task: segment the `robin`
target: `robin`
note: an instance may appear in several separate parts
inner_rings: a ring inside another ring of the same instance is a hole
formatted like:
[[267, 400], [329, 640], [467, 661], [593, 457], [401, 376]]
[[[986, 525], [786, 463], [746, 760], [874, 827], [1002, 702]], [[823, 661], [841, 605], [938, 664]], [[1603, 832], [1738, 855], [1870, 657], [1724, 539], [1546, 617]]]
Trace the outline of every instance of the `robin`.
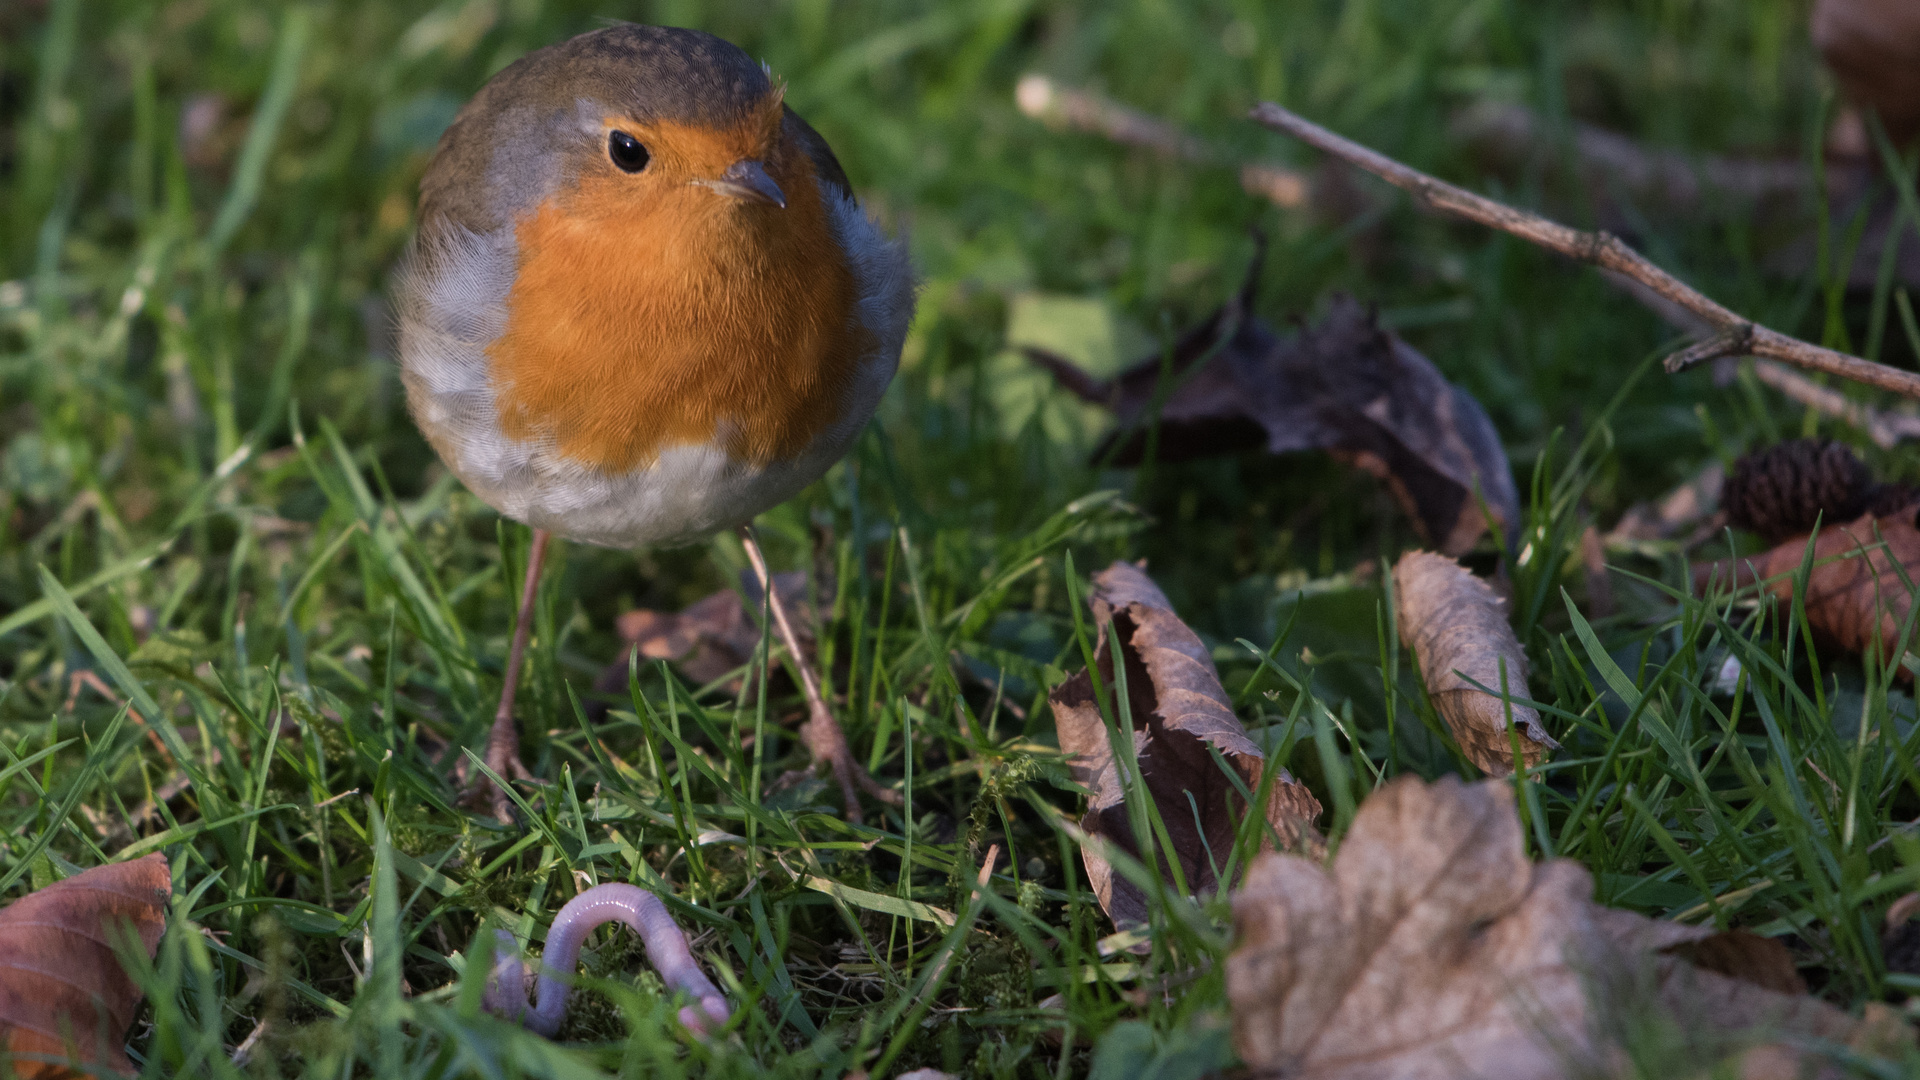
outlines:
[[[454, 118], [422, 179], [418, 233], [397, 280], [401, 364], [411, 415], [445, 464], [482, 500], [534, 532], [502, 693], [483, 759], [502, 779], [526, 778], [512, 708], [541, 567], [551, 536], [611, 547], [684, 543], [748, 521], [820, 478], [864, 427], [893, 376], [915, 303], [905, 248], [866, 217], [829, 145], [783, 101], [784, 87], [734, 44], [695, 30], [617, 24], [535, 51], [501, 70]], [[854, 778], [880, 791], [856, 766], [830, 713], [831, 732], [802, 732], [815, 758], [828, 757], [855, 817]], [[819, 726], [824, 712], [804, 660], [796, 656]], [[504, 819], [507, 794], [493, 786], [488, 797]], [[749, 556], [764, 564], [748, 533]]]

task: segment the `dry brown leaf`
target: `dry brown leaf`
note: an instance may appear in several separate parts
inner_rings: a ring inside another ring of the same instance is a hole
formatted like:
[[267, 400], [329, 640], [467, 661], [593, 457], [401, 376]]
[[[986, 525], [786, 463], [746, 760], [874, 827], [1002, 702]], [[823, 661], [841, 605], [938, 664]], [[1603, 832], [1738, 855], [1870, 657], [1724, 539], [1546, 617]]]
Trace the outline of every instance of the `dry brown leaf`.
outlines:
[[[0, 1026], [7, 1055], [33, 1054], [65, 1059], [72, 1045], [81, 1061], [129, 1073], [134, 1070], [121, 1045], [143, 995], [124, 972], [114, 947], [119, 935], [129, 924], [151, 958], [164, 931], [171, 879], [164, 855], [156, 853], [135, 860], [93, 868], [29, 894], [0, 910]], [[15, 1075], [25, 1080], [79, 1077], [82, 1073], [61, 1065], [27, 1059], [10, 1061]]]
[[1920, 893], [1910, 892], [1895, 900], [1886, 912], [1881, 942], [1882, 955], [1889, 973], [1920, 974], [1920, 923], [1911, 921], [1916, 913], [1920, 913]]
[[1659, 950], [1662, 954], [1681, 958], [1700, 970], [1710, 971], [1788, 995], [1806, 995], [1808, 988], [1787, 948], [1778, 939], [1763, 937], [1744, 930], [1735, 929], [1672, 945]]
[[1535, 765], [1558, 744], [1548, 735], [1535, 709], [1496, 696], [1502, 685], [1502, 661], [1505, 667], [1505, 688], [1510, 698], [1529, 699], [1525, 656], [1506, 618], [1503, 602], [1486, 583], [1449, 558], [1424, 550], [1404, 554], [1394, 567], [1396, 614], [1401, 641], [1415, 653], [1429, 697], [1469, 759], [1483, 771], [1497, 775], [1513, 772], [1513, 744], [1508, 725], [1508, 712], [1520, 732], [1519, 743], [1524, 764]]
[[1363, 804], [1329, 868], [1294, 854], [1258, 857], [1233, 900], [1237, 939], [1225, 970], [1237, 1051], [1256, 1074], [1319, 1080], [1377, 1080], [1499, 1076], [1509, 1080], [1621, 1073], [1620, 1032], [1637, 1017], [1654, 1017], [1686, 1038], [1689, 1055], [1710, 1062], [1759, 1042], [1741, 1034], [1764, 1026], [1767, 1041], [1791, 1053], [1797, 1040], [1815, 1038], [1876, 1049], [1912, 1036], [1881, 1023], [1864, 1023], [1817, 999], [1781, 994], [1652, 951], [1703, 932], [1594, 906], [1589, 872], [1573, 861], [1528, 862], [1509, 785], [1497, 780], [1468, 785], [1450, 776], [1430, 785], [1409, 775], [1377, 789]]
[[[637, 651], [642, 664], [663, 659], [675, 663], [686, 679], [696, 686], [708, 684], [752, 662], [761, 637], [757, 610], [748, 609], [761, 598], [758, 582], [751, 573], [742, 575], [742, 592], [722, 588], [675, 614], [640, 608], [619, 616], [616, 626], [629, 649], [596, 679], [596, 690], [616, 694], [626, 687], [628, 656]], [[811, 652], [813, 641], [813, 614], [805, 572], [795, 571], [773, 576], [778, 597], [792, 615], [802, 649]]]
[[[1807, 623], [1820, 647], [1861, 654], [1877, 647], [1885, 661], [1897, 660], [1898, 631], [1914, 601], [1905, 580], [1920, 582], [1920, 531], [1912, 507], [1896, 515], [1879, 517], [1869, 514], [1852, 521], [1823, 528], [1813, 540], [1814, 560], [1803, 601]], [[1790, 600], [1808, 540], [1802, 535], [1756, 555], [1695, 565], [1695, 584], [1703, 589], [1711, 583], [1744, 587], [1763, 581], [1769, 594]]]
[[1897, 146], [1920, 133], [1920, 6], [1909, 0], [1817, 0], [1811, 13], [1811, 37], [1847, 95], [1854, 101], [1877, 110]]
[[[1118, 561], [1094, 576], [1089, 602], [1097, 628], [1096, 659], [1104, 686], [1116, 689], [1109, 625], [1120, 640], [1135, 753], [1144, 781], [1165, 824], [1188, 886], [1199, 895], [1219, 888], [1214, 866], [1227, 860], [1246, 802], [1212, 756], [1214, 751], [1239, 773], [1249, 791], [1258, 793], [1266, 758], [1237, 718], [1203, 642], [1176, 616], [1164, 594], [1139, 567]], [[1068, 755], [1074, 778], [1092, 791], [1082, 827], [1139, 859], [1141, 851], [1128, 818], [1120, 775], [1089, 675], [1083, 670], [1056, 687], [1050, 696], [1062, 751]], [[1312, 794], [1281, 768], [1271, 781], [1267, 815], [1282, 846], [1315, 848], [1321, 841], [1312, 823], [1322, 809]], [[1147, 921], [1146, 897], [1095, 851], [1083, 847], [1083, 860], [1095, 895], [1118, 927], [1135, 926]]]
[[1156, 352], [1110, 380], [1095, 380], [1063, 358], [1031, 348], [1024, 351], [1068, 390], [1116, 412], [1123, 444], [1095, 451], [1125, 466], [1144, 459], [1150, 413], [1164, 390], [1171, 390], [1158, 410], [1156, 457], [1165, 462], [1263, 448], [1272, 454], [1323, 449], [1382, 478], [1427, 542], [1453, 554], [1468, 551], [1487, 526], [1481, 503], [1506, 533], [1518, 526], [1518, 498], [1505, 452], [1486, 412], [1470, 394], [1448, 382], [1423, 355], [1377, 323], [1375, 317], [1349, 296], [1335, 296], [1326, 319], [1284, 340], [1250, 311], [1261, 259], [1256, 258], [1239, 295], [1176, 341], [1163, 373], [1163, 357]]
[[1745, 588], [1760, 582], [1776, 597], [1791, 598], [1798, 569], [1806, 554], [1810, 531], [1818, 522], [1831, 522], [1813, 538], [1814, 559], [1804, 600], [1807, 623], [1820, 647], [1861, 654], [1879, 644], [1883, 658], [1895, 660], [1898, 628], [1913, 603], [1907, 581], [1920, 579], [1920, 534], [1915, 518], [1920, 492], [1903, 484], [1879, 482], [1845, 445], [1823, 440], [1801, 439], [1776, 444], [1745, 456], [1735, 464], [1722, 493], [1726, 520], [1734, 527], [1757, 533], [1775, 547], [1756, 555], [1695, 565], [1695, 585], [1703, 589], [1714, 583]]
[[1725, 469], [1717, 460], [1710, 463], [1691, 479], [1683, 483], [1656, 502], [1634, 504], [1604, 537], [1606, 547], [1626, 547], [1634, 544], [1670, 539], [1695, 531], [1702, 523], [1710, 520], [1717, 511], [1726, 476]]

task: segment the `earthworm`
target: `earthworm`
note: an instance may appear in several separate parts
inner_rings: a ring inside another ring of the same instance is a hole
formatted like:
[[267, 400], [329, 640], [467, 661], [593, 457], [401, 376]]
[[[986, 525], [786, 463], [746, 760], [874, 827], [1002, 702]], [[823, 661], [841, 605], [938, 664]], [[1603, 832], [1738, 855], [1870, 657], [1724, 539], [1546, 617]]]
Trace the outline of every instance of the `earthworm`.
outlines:
[[656, 895], [632, 884], [606, 883], [584, 890], [561, 908], [548, 931], [537, 988], [537, 1003], [526, 999], [526, 981], [518, 948], [512, 936], [503, 930], [496, 930], [496, 956], [483, 999], [487, 1011], [522, 1024], [537, 1033], [551, 1038], [562, 1024], [571, 980], [583, 942], [593, 930], [608, 922], [619, 922], [639, 933], [649, 958], [671, 991], [684, 991], [694, 1003], [680, 1009], [680, 1022], [700, 1035], [726, 1022], [730, 1013], [724, 998], [694, 961], [685, 936]]

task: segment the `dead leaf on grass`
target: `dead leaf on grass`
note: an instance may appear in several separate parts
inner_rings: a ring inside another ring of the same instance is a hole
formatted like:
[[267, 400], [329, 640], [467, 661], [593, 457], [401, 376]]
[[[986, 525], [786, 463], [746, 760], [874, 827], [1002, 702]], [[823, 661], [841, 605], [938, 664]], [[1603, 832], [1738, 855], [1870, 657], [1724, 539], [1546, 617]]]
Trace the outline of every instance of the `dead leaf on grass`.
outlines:
[[[1912, 1041], [1903, 1023], [1864, 1022], [1814, 998], [1783, 994], [1695, 967], [1679, 956], [1652, 951], [1708, 932], [1595, 906], [1590, 873], [1570, 859], [1533, 864], [1526, 857], [1509, 784], [1492, 780], [1469, 785], [1449, 776], [1430, 785], [1410, 775], [1389, 782], [1366, 799], [1329, 867], [1296, 855], [1264, 854], [1255, 861], [1233, 901], [1237, 940], [1225, 969], [1237, 1050], [1256, 1074], [1331, 1080], [1372, 1080], [1500, 1076], [1505, 1080], [1620, 1074], [1626, 1062], [1621, 1035], [1637, 1022], [1662, 1024], [1700, 1061], [1708, 1064], [1764, 1041], [1746, 1034], [1764, 1026], [1764, 1040], [1797, 1064], [1818, 1065], [1798, 1048], [1816, 1038], [1873, 1050]], [[1673, 1060], [1672, 1076], [1690, 1071]]]
[[[686, 679], [696, 686], [706, 685], [752, 662], [761, 638], [757, 610], [748, 610], [761, 599], [758, 579], [749, 573], [742, 576], [742, 592], [724, 588], [675, 613], [636, 608], [618, 617], [617, 628], [628, 650], [596, 679], [596, 690], [616, 694], [626, 688], [629, 655], [637, 651], [642, 664], [663, 659], [674, 663]], [[803, 651], [812, 652], [814, 621], [806, 576], [803, 570], [774, 575], [775, 591], [790, 614]]]
[[1273, 454], [1323, 449], [1381, 478], [1428, 542], [1451, 554], [1467, 552], [1486, 528], [1488, 513], [1509, 535], [1519, 523], [1518, 494], [1499, 438], [1483, 408], [1469, 393], [1447, 381], [1427, 358], [1391, 332], [1351, 296], [1335, 296], [1326, 319], [1284, 339], [1250, 312], [1262, 258], [1256, 255], [1240, 293], [1176, 342], [1167, 358], [1155, 353], [1109, 380], [1094, 379], [1065, 359], [1032, 347], [1023, 351], [1073, 394], [1113, 410], [1121, 428], [1095, 455], [1125, 466], [1142, 462], [1153, 426], [1157, 460], [1176, 461], [1261, 448]]
[[1776, 938], [1763, 937], [1744, 930], [1733, 929], [1691, 941], [1677, 943], [1659, 950], [1662, 954], [1677, 957], [1704, 971], [1710, 971], [1788, 995], [1803, 995], [1809, 991], [1788, 949]]
[[1817, 440], [1794, 440], [1742, 457], [1730, 475], [1723, 496], [1728, 522], [1758, 534], [1775, 546], [1760, 554], [1694, 564], [1695, 587], [1703, 589], [1714, 583], [1744, 588], [1760, 583], [1775, 597], [1790, 599], [1814, 523], [1829, 522], [1812, 538], [1813, 560], [1803, 600], [1807, 623], [1820, 647], [1858, 654], [1877, 648], [1884, 660], [1898, 659], [1897, 634], [1913, 603], [1908, 581], [1920, 581], [1920, 529], [1915, 526], [1920, 493], [1904, 485], [1879, 483], [1844, 445]]
[[1920, 7], [1909, 0], [1816, 0], [1811, 15], [1812, 38], [1849, 99], [1877, 110], [1897, 147], [1920, 132]]
[[[1920, 583], [1920, 528], [1916, 528], [1913, 508], [1897, 516], [1877, 517], [1870, 515], [1822, 529], [1813, 540], [1814, 558], [1803, 600], [1807, 624], [1819, 646], [1862, 655], [1875, 649], [1887, 663], [1898, 659], [1898, 632], [1914, 601], [1904, 578]], [[1752, 556], [1695, 565], [1695, 586], [1705, 589], [1711, 582], [1747, 587], [1762, 581], [1768, 594], [1790, 600], [1807, 545], [1804, 535]]]
[[[1096, 658], [1103, 684], [1111, 692], [1117, 687], [1108, 625], [1120, 641], [1135, 754], [1143, 780], [1165, 824], [1186, 882], [1196, 895], [1219, 889], [1217, 870], [1227, 859], [1247, 802], [1213, 756], [1215, 752], [1239, 774], [1248, 791], [1258, 794], [1266, 759], [1238, 719], [1204, 644], [1174, 613], [1165, 595], [1139, 567], [1118, 561], [1094, 577], [1089, 602], [1097, 628]], [[1062, 751], [1068, 755], [1074, 778], [1092, 791], [1082, 827], [1139, 859], [1142, 849], [1129, 822], [1121, 776], [1088, 672], [1081, 671], [1056, 687], [1050, 696]], [[1282, 846], [1318, 848], [1320, 838], [1312, 823], [1322, 808], [1305, 787], [1279, 768], [1270, 783], [1266, 813]], [[1104, 910], [1122, 929], [1147, 922], [1146, 896], [1096, 852], [1083, 847], [1083, 860], [1092, 886]]]
[[[0, 1027], [7, 1056], [27, 1054], [66, 1059], [71, 1045], [81, 1061], [127, 1073], [134, 1071], [122, 1045], [143, 994], [123, 970], [115, 948], [118, 934], [129, 924], [151, 958], [163, 933], [172, 880], [164, 855], [156, 853], [135, 860], [93, 868], [29, 894], [0, 910]], [[14, 1075], [26, 1080], [52, 1080], [83, 1075], [67, 1066], [29, 1059], [10, 1060]]]
[[1656, 502], [1634, 504], [1604, 537], [1605, 547], [1617, 548], [1681, 537], [1694, 532], [1716, 516], [1726, 478], [1725, 468], [1717, 461], [1710, 463], [1691, 479], [1681, 484]]
[[1429, 698], [1466, 754], [1481, 770], [1497, 775], [1513, 772], [1513, 743], [1508, 722], [1509, 709], [1525, 765], [1536, 765], [1557, 743], [1547, 734], [1536, 709], [1498, 697], [1503, 682], [1510, 698], [1529, 699], [1525, 656], [1509, 624], [1502, 601], [1486, 583], [1449, 558], [1423, 550], [1403, 554], [1393, 570], [1400, 640], [1415, 653]]

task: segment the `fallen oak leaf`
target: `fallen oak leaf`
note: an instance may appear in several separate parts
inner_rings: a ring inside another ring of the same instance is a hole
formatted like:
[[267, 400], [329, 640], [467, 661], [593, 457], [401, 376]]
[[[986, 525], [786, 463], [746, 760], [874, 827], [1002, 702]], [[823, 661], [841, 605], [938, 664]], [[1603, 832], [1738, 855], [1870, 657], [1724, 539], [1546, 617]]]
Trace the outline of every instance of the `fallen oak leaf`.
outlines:
[[1878, 112], [1895, 147], [1920, 133], [1920, 7], [1907, 0], [1816, 0], [1810, 17], [1813, 41], [1849, 98]]
[[1530, 768], [1559, 745], [1548, 734], [1535, 708], [1498, 697], [1503, 686], [1510, 699], [1530, 699], [1524, 654], [1503, 610], [1504, 604], [1489, 586], [1450, 558], [1423, 550], [1403, 554], [1394, 567], [1396, 615], [1401, 641], [1414, 652], [1428, 696], [1467, 756], [1482, 770], [1495, 776], [1513, 772], [1513, 738], [1507, 717], [1517, 729], [1521, 759]]
[[[1109, 694], [1116, 690], [1115, 650], [1122, 658], [1134, 751], [1142, 780], [1158, 809], [1188, 887], [1198, 896], [1220, 888], [1216, 867], [1224, 868], [1247, 803], [1214, 755], [1238, 772], [1248, 791], [1258, 795], [1267, 761], [1235, 714], [1204, 644], [1176, 615], [1164, 594], [1139, 567], [1118, 561], [1094, 576], [1089, 602], [1098, 631], [1094, 660]], [[1081, 670], [1050, 693], [1061, 749], [1067, 755], [1074, 779], [1092, 792], [1082, 828], [1138, 859], [1158, 845], [1139, 843], [1128, 815], [1123, 778], [1089, 673]], [[1312, 823], [1322, 808], [1307, 789], [1276, 765], [1264, 813], [1282, 847], [1317, 849], [1322, 842]], [[1146, 895], [1089, 844], [1081, 850], [1091, 888], [1116, 926], [1123, 929], [1147, 923]]]
[[143, 994], [123, 970], [117, 951], [118, 934], [129, 925], [151, 958], [165, 929], [166, 903], [171, 894], [171, 876], [164, 855], [157, 852], [138, 859], [93, 868], [24, 896], [0, 911], [0, 1034], [4, 1034], [4, 1060], [21, 1080], [53, 1080], [84, 1075], [81, 1070], [52, 1062], [66, 1059], [127, 1073], [135, 1071], [122, 1046]]
[[1110, 380], [1096, 380], [1065, 359], [1033, 348], [1022, 350], [1071, 393], [1115, 412], [1120, 428], [1094, 455], [1124, 467], [1144, 460], [1152, 426], [1157, 460], [1176, 461], [1256, 449], [1275, 454], [1322, 449], [1382, 479], [1426, 541], [1453, 555], [1470, 550], [1491, 518], [1509, 535], [1519, 524], [1518, 496], [1503, 447], [1483, 407], [1466, 391], [1448, 382], [1427, 358], [1377, 323], [1377, 318], [1349, 296], [1336, 295], [1325, 319], [1284, 340], [1250, 310], [1264, 252], [1262, 247], [1236, 297], [1178, 339], [1167, 356], [1150, 355]]
[[1710, 971], [1788, 995], [1805, 995], [1809, 989], [1798, 971], [1791, 954], [1777, 938], [1764, 937], [1744, 930], [1734, 929], [1694, 940], [1677, 943], [1659, 950], [1663, 955], [1676, 956], [1702, 970]]
[[1915, 527], [1920, 494], [1902, 485], [1878, 483], [1845, 446], [1814, 440], [1794, 440], [1741, 458], [1728, 478], [1723, 498], [1729, 523], [1757, 533], [1776, 546], [1756, 555], [1696, 564], [1693, 571], [1696, 587], [1704, 590], [1715, 583], [1742, 589], [1758, 585], [1776, 598], [1791, 599], [1799, 569], [1807, 554], [1810, 528], [1818, 521], [1832, 522], [1811, 536], [1813, 562], [1802, 599], [1808, 626], [1819, 646], [1860, 655], [1876, 649], [1889, 663], [1900, 656], [1899, 630], [1914, 602], [1909, 582], [1920, 581], [1920, 528]]
[[1508, 1080], [1619, 1073], [1626, 1062], [1620, 1032], [1636, 1007], [1677, 1024], [1693, 1055], [1712, 1061], [1764, 1041], [1808, 1065], [1807, 1046], [1818, 1039], [1872, 1050], [1913, 1037], [1876, 1021], [1862, 1022], [1817, 999], [1778, 993], [1651, 951], [1706, 932], [1596, 906], [1587, 869], [1568, 859], [1532, 864], [1526, 857], [1509, 784], [1493, 780], [1467, 785], [1450, 776], [1431, 784], [1406, 775], [1368, 796], [1329, 867], [1300, 856], [1270, 853], [1258, 857], [1233, 900], [1236, 942], [1225, 967], [1236, 1049], [1256, 1074], [1331, 1080], [1500, 1076]]
[[1653, 503], [1639, 503], [1629, 508], [1603, 538], [1606, 548], [1629, 548], [1650, 542], [1671, 539], [1696, 530], [1704, 522], [1709, 522], [1717, 513], [1726, 477], [1725, 469], [1717, 460], [1710, 463], [1691, 479], [1683, 483]]
[[[637, 653], [642, 662], [665, 660], [674, 663], [695, 686], [707, 685], [752, 662], [762, 637], [757, 618], [761, 592], [756, 577], [743, 573], [741, 591], [720, 589], [675, 614], [640, 608], [620, 615], [615, 626], [627, 646], [620, 659], [606, 667], [595, 681], [595, 689], [604, 693], [621, 693], [626, 687], [629, 657]], [[774, 587], [782, 603], [797, 616], [795, 627], [803, 649], [810, 651], [813, 643], [812, 606], [808, 598], [807, 576], [800, 570], [774, 575]]]
[[[1820, 647], [1856, 654], [1876, 651], [1889, 664], [1900, 657], [1900, 628], [1914, 604], [1908, 581], [1920, 582], [1920, 528], [1916, 528], [1914, 508], [1895, 516], [1879, 517], [1869, 514], [1848, 522], [1828, 526], [1812, 537], [1813, 559], [1803, 599], [1807, 627]], [[1772, 596], [1785, 600], [1793, 597], [1798, 571], [1806, 554], [1807, 538], [1799, 536], [1757, 555], [1694, 565], [1695, 587], [1704, 590], [1715, 584], [1744, 588], [1758, 585]]]

